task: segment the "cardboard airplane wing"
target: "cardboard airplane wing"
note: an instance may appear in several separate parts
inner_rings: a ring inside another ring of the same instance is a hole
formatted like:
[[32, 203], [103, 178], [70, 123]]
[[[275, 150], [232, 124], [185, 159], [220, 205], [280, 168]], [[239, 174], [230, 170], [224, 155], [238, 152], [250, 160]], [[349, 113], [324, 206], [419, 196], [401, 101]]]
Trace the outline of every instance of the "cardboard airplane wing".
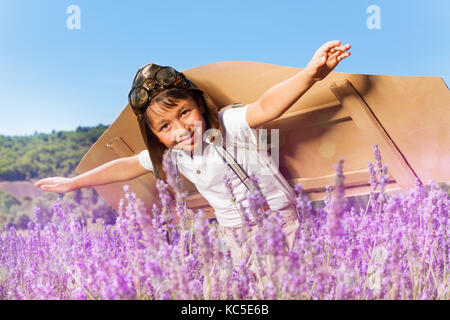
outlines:
[[[424, 185], [432, 180], [436, 182], [450, 182], [450, 93], [443, 79], [438, 77], [373, 75], [332, 72], [323, 80], [315, 84], [281, 117], [265, 125], [265, 129], [279, 129], [278, 150], [270, 150], [278, 153], [280, 170], [291, 185], [301, 183], [312, 201], [323, 200], [326, 184], [333, 186], [335, 173], [333, 166], [343, 157], [346, 195], [351, 196], [367, 194], [370, 188], [368, 162], [373, 162], [373, 144], [379, 146], [384, 163], [388, 165], [389, 180], [386, 191], [407, 190], [414, 186], [416, 176]], [[293, 75], [303, 69], [244, 61], [227, 61], [197, 67], [181, 71], [210, 96], [219, 108], [237, 102], [245, 104], [255, 101], [269, 88]], [[117, 118], [85, 155], [76, 169], [80, 174], [114, 159], [135, 155], [146, 148], [140, 133], [137, 121], [128, 104]], [[159, 203], [154, 174], [150, 173], [129, 181], [96, 187], [97, 192], [117, 211], [119, 201], [123, 196], [123, 185], [128, 184], [131, 190], [142, 200], [149, 212], [154, 202]], [[183, 178], [184, 185], [189, 192], [188, 205], [193, 210], [201, 208], [213, 216], [213, 210], [190, 182]]]

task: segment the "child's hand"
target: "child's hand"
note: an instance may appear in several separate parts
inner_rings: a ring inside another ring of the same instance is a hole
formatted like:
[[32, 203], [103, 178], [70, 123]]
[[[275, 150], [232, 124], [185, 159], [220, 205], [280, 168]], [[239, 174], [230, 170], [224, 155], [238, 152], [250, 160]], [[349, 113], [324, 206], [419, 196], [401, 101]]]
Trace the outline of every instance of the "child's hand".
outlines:
[[350, 52], [345, 52], [352, 46], [349, 44], [345, 45], [341, 45], [341, 42], [338, 40], [334, 40], [326, 43], [319, 48], [313, 56], [311, 60], [306, 67], [305, 71], [313, 80], [318, 81], [323, 79], [337, 66], [340, 61], [349, 56], [350, 56]]
[[45, 178], [38, 181], [35, 184], [36, 187], [40, 187], [42, 191], [61, 193], [69, 192], [75, 190], [76, 188], [73, 182], [73, 178], [57, 177], [52, 177], [48, 178]]

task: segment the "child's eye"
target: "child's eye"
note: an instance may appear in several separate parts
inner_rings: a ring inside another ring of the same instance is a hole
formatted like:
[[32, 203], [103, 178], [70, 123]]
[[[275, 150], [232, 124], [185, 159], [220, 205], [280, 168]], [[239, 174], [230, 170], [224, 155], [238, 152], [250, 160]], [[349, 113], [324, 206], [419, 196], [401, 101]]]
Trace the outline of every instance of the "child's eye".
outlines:
[[190, 110], [185, 110], [180, 114], [184, 115], [187, 114]]
[[160, 131], [163, 131], [167, 129], [168, 128], [168, 124], [163, 125], [160, 129]]

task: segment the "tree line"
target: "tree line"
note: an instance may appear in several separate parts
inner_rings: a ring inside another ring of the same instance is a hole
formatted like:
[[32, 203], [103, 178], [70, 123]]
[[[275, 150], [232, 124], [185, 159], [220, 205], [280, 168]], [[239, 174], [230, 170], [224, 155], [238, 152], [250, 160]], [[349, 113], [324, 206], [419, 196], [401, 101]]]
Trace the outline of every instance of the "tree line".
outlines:
[[75, 175], [75, 168], [89, 149], [98, 139], [108, 127], [104, 125], [100, 124], [95, 127], [83, 127], [79, 126], [75, 131], [63, 131], [53, 132], [49, 134], [41, 133], [28, 136], [10, 136], [0, 135], [0, 181], [36, 180], [50, 176], [63, 176], [67, 177]]

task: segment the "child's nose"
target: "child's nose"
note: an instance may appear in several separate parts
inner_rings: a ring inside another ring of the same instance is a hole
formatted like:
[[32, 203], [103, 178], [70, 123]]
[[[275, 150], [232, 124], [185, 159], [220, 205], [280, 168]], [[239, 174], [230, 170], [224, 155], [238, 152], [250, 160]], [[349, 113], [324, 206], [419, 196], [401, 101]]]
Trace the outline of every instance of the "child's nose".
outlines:
[[189, 135], [189, 130], [187, 130], [187, 126], [182, 122], [177, 120], [177, 121], [174, 122], [174, 124], [175, 140], [178, 142], [186, 138], [187, 135]]

